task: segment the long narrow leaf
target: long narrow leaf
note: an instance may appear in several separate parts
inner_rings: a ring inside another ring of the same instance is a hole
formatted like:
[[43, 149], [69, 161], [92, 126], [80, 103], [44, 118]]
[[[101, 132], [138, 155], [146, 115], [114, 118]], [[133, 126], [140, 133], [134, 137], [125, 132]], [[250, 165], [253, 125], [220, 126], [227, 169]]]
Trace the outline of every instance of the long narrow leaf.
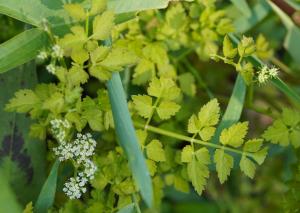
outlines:
[[237, 8], [239, 10], [243, 13], [244, 16], [249, 17], [251, 16], [251, 10], [246, 0], [231, 0], [231, 1]]
[[52, 167], [49, 175], [46, 181], [43, 186], [36, 203], [35, 206], [35, 212], [38, 213], [46, 213], [51, 206], [52, 206], [54, 201], [56, 190], [58, 171], [58, 169], [60, 164], [60, 160], [56, 160]]
[[233, 124], [239, 121], [242, 111], [244, 104], [246, 92], [247, 87], [241, 75], [238, 75], [238, 76], [235, 83], [234, 88], [229, 101], [228, 105], [220, 123], [212, 140], [213, 143], [218, 143], [218, 140], [221, 133], [224, 128], [227, 128]]
[[31, 29], [23, 32], [4, 43], [0, 44], [0, 74], [27, 62], [34, 58], [37, 54], [38, 50], [42, 49], [43, 46], [47, 45], [47, 38], [46, 33], [36, 28], [37, 29]]
[[268, 15], [271, 10], [270, 6], [264, 1], [260, 1], [256, 3], [256, 4], [253, 8], [252, 13], [253, 14], [249, 17], [242, 16], [235, 21], [234, 24], [237, 31], [237, 32], [242, 33], [243, 33], [251, 29], [261, 21]]
[[135, 205], [136, 204], [132, 203], [128, 205], [119, 210], [117, 213], [135, 213], [136, 212], [135, 209]]
[[167, 7], [169, 0], [126, 0], [128, 1], [120, 0], [110, 0], [108, 1], [108, 5], [109, 9], [111, 9], [117, 12], [117, 13], [121, 13], [137, 11], [152, 9], [156, 9], [163, 8]]
[[129, 162], [134, 178], [143, 198], [148, 206], [152, 206], [152, 199], [153, 195], [152, 186], [150, 175], [147, 169], [146, 163], [138, 142], [131, 118], [129, 112], [125, 95], [119, 74], [120, 73], [113, 73], [111, 80], [108, 81], [107, 85], [109, 93], [110, 101], [112, 108], [113, 115], [115, 126], [116, 132], [121, 146], [124, 150]]

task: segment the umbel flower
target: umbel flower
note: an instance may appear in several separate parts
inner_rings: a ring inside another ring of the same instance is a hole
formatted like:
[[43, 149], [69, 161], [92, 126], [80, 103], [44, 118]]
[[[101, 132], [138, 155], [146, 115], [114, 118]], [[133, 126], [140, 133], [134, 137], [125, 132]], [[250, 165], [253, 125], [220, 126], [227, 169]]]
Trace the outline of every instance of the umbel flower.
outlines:
[[65, 120], [55, 119], [50, 122], [52, 127], [52, 132], [57, 139], [59, 143], [58, 147], [53, 148], [53, 151], [60, 161], [65, 161], [69, 160], [73, 163], [76, 168], [76, 173], [75, 171], [74, 177], [69, 178], [69, 179], [64, 185], [63, 190], [67, 196], [71, 199], [76, 199], [81, 198], [82, 194], [86, 192], [86, 185], [88, 181], [93, 179], [97, 168], [93, 161], [91, 159], [94, 154], [96, 145], [96, 141], [92, 137], [91, 133], [84, 134], [78, 133], [75, 140], [70, 142], [66, 142], [66, 130], [70, 128], [70, 124]]
[[258, 73], [258, 81], [261, 85], [262, 84], [266, 83], [269, 79], [276, 78], [278, 75], [278, 68], [274, 67], [269, 68], [268, 66], [264, 65], [260, 70]]

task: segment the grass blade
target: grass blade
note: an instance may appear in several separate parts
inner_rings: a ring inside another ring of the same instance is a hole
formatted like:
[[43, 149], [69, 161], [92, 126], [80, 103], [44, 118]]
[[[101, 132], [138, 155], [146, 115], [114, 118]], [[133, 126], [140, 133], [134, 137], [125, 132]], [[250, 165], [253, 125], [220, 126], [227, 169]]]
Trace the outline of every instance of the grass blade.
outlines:
[[37, 54], [39, 50], [47, 44], [47, 34], [37, 28], [33, 29], [27, 30], [20, 34], [5, 42], [0, 45], [0, 74], [27, 62], [34, 58]]
[[244, 16], [249, 17], [251, 16], [251, 10], [246, 0], [231, 0], [231, 1], [237, 8], [239, 10], [243, 13]]
[[228, 105], [220, 123], [212, 140], [212, 143], [218, 143], [219, 137], [223, 129], [226, 128], [239, 121], [243, 109], [245, 98], [247, 88], [245, 83], [241, 75], [238, 75], [238, 76], [235, 83], [234, 88], [229, 101]]
[[58, 169], [60, 164], [60, 160], [56, 160], [52, 167], [49, 175], [46, 181], [43, 186], [36, 203], [35, 206], [35, 212], [40, 213], [46, 213], [48, 210], [53, 204], [55, 196], [56, 191], [57, 179], [58, 173]]
[[152, 189], [152, 185], [150, 175], [147, 169], [146, 163], [142, 152], [139, 146], [135, 131], [129, 112], [125, 95], [119, 74], [120, 73], [113, 73], [111, 80], [108, 81], [107, 85], [109, 93], [110, 101], [112, 108], [113, 115], [115, 126], [116, 132], [121, 146], [124, 150], [129, 162], [132, 172], [134, 178], [144, 200], [149, 207], [152, 206], [153, 193]]

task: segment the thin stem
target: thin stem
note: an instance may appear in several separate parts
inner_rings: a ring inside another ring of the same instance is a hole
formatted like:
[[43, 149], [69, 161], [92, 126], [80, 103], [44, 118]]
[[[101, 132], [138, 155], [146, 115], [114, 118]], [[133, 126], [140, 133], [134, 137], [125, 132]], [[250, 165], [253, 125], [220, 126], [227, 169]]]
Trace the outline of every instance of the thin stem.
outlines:
[[137, 213], [141, 213], [141, 210], [138, 203], [137, 198], [135, 192], [132, 196], [136, 209]]
[[223, 149], [230, 152], [236, 153], [242, 155], [244, 154], [250, 157], [254, 156], [252, 154], [252, 153], [242, 151], [228, 147], [203, 141], [198, 139], [194, 139], [193, 137], [190, 137], [172, 132], [155, 127], [149, 125], [145, 125], [138, 122], [134, 122], [134, 124], [136, 127], [143, 128], [148, 131], [162, 135], [167, 136], [178, 139], [178, 140], [187, 141], [187, 142], [201, 144], [201, 145], [217, 149]]
[[145, 129], [146, 129], [148, 125], [149, 125], [154, 114], [156, 108], [160, 100], [160, 97], [158, 97], [155, 102], [153, 106], [152, 105], [152, 110], [150, 115], [146, 122], [145, 127], [144, 125]]

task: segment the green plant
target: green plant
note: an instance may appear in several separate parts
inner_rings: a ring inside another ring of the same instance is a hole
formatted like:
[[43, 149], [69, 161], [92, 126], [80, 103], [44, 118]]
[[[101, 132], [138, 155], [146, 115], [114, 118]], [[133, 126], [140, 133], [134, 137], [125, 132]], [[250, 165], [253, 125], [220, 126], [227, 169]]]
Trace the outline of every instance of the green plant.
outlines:
[[[288, 59], [289, 67], [276, 56], [276, 47], [259, 31], [252, 34], [258, 39], [246, 36], [230, 11], [228, 3], [213, 0], [172, 2], [166, 1], [118, 1], [108, 0], [64, 1], [30, 0], [34, 10], [26, 6], [26, 2], [13, 0], [8, 2], [0, 0], [0, 13], [13, 17], [33, 26], [0, 46], [0, 70], [4, 83], [12, 84], [14, 76], [4, 72], [18, 66], [25, 70], [24, 62], [36, 68], [37, 62], [39, 81], [32, 76], [25, 78], [19, 76], [21, 83], [11, 90], [9, 95], [2, 91], [4, 116], [15, 116], [5, 131], [0, 132], [1, 138], [10, 128], [13, 132], [4, 138], [0, 148], [0, 169], [4, 175], [0, 183], [6, 186], [19, 181], [12, 178], [13, 174], [20, 173], [21, 184], [5, 189], [14, 211], [35, 212], [140, 212], [161, 211], [166, 204], [164, 197], [170, 198], [168, 187], [186, 193], [194, 191], [203, 199], [214, 198], [219, 211], [241, 212], [245, 204], [224, 204], [219, 197], [226, 181], [240, 174], [236, 167], [253, 180], [257, 169], [259, 176], [256, 181], [270, 174], [261, 174], [265, 169], [264, 160], [278, 156], [287, 156], [286, 152], [291, 152], [295, 162], [299, 162], [295, 151], [299, 146], [299, 131], [300, 116], [298, 110], [300, 99], [298, 92], [291, 79], [297, 76], [293, 63], [297, 64], [299, 51], [292, 48], [298, 41], [299, 30], [274, 3], [257, 3], [263, 11], [251, 10], [246, 1], [231, 1], [242, 13], [240, 22], [246, 19], [251, 29], [257, 22], [255, 13], [266, 13], [274, 9], [288, 27], [288, 37], [285, 47], [289, 51]], [[40, 175], [41, 182], [30, 181], [36, 190], [27, 198], [20, 194], [21, 208], [14, 195], [24, 188], [31, 161], [35, 175]], [[40, 141], [32, 142], [27, 136], [22, 149], [13, 146], [12, 139], [19, 137], [21, 142], [25, 134]], [[297, 198], [291, 198], [288, 193], [283, 205], [287, 212], [295, 205]], [[243, 111], [255, 113], [262, 119], [274, 119], [274, 123], [256, 120], [251, 116], [246, 116]], [[275, 100], [278, 96], [270, 86], [274, 86], [291, 102]], [[30, 155], [29, 168], [24, 168], [17, 158], [27, 159], [27, 149]], [[261, 196], [266, 191], [271, 194], [275, 189], [262, 187], [258, 190]], [[229, 80], [231, 75], [237, 76], [232, 93]], [[224, 190], [227, 201], [231, 203], [232, 196], [229, 190]], [[252, 208], [260, 212], [259, 206], [253, 200]], [[38, 160], [39, 150], [47, 156]], [[24, 114], [19, 121], [14, 113]], [[293, 187], [283, 183], [289, 191], [293, 191]], [[267, 205], [279, 206], [275, 200]], [[241, 195], [245, 183], [241, 182]], [[50, 171], [44, 172], [47, 163]], [[244, 193], [250, 201], [251, 195]], [[289, 169], [289, 164], [282, 169]]]

